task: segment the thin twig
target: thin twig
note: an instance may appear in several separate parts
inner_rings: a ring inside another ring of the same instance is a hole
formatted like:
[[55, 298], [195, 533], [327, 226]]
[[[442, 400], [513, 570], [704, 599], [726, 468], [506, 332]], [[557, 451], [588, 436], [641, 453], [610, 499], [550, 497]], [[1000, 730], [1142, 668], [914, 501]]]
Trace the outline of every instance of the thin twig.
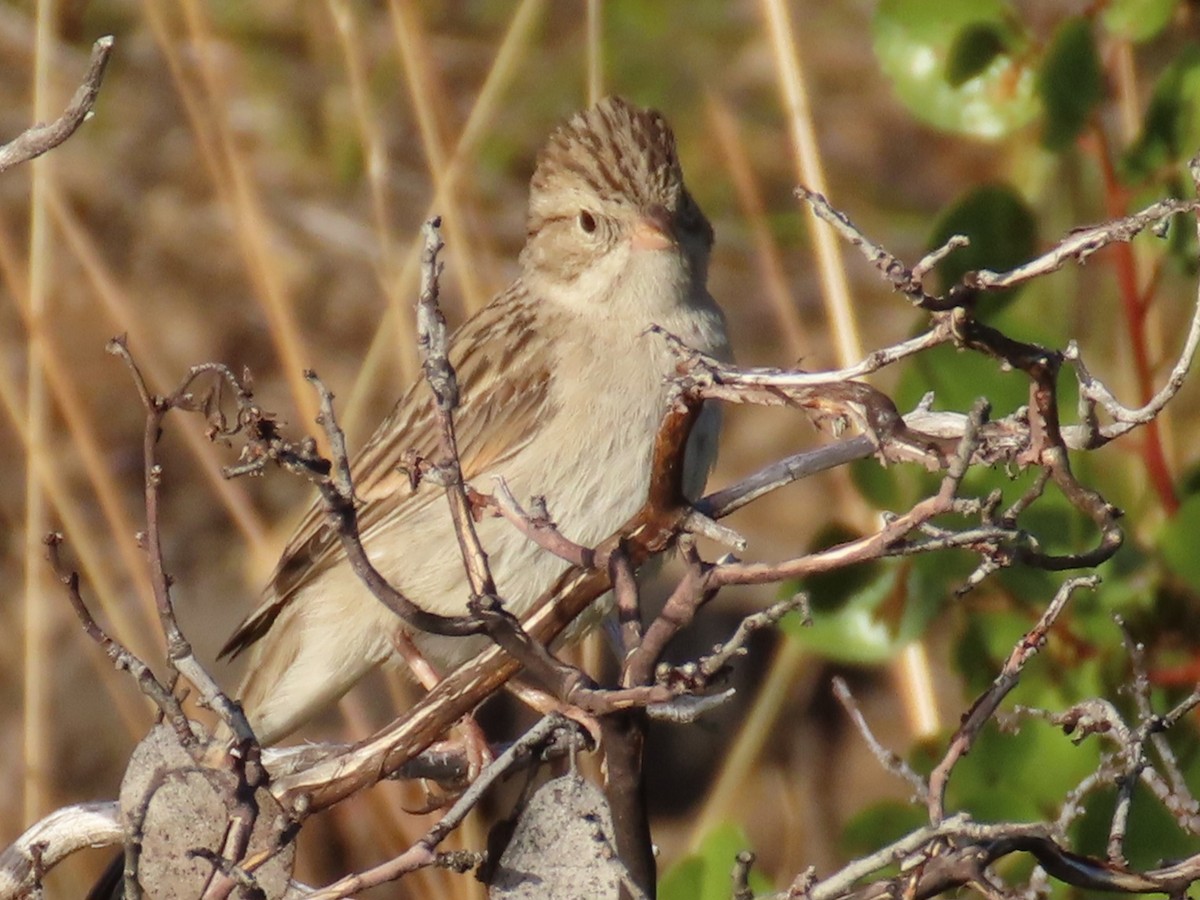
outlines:
[[366, 871], [348, 876], [306, 896], [307, 900], [337, 900], [398, 879], [417, 869], [437, 863], [436, 848], [462, 821], [494, 783], [513, 769], [526, 756], [537, 751], [556, 730], [575, 727], [556, 713], [543, 718], [487, 767], [432, 828], [406, 851], [394, 859]]
[[52, 122], [33, 126], [11, 141], [0, 146], [0, 174], [13, 167], [43, 154], [65, 142], [91, 116], [114, 44], [113, 36], [104, 36], [94, 42], [87, 72], [63, 114]]
[[1044, 646], [1049, 631], [1065, 607], [1074, 591], [1082, 587], [1094, 588], [1100, 583], [1097, 576], [1070, 578], [1061, 585], [1054, 598], [1033, 628], [1028, 631], [1016, 645], [990, 688], [980, 696], [965, 715], [943, 758], [930, 774], [927, 802], [930, 821], [936, 824], [941, 822], [945, 816], [945, 794], [951, 772], [960, 758], [968, 753], [986, 722], [990, 720], [1004, 697], [1015, 687], [1028, 660]]
[[46, 536], [47, 555], [52, 568], [62, 584], [67, 588], [68, 598], [85, 631], [101, 648], [118, 670], [127, 671], [133, 675], [141, 691], [155, 703], [174, 730], [182, 745], [189, 748], [196, 748], [198, 738], [178, 699], [170, 689], [159, 681], [148, 665], [120, 643], [107, 634], [94, 619], [82, 598], [78, 573], [74, 571], [67, 571], [60, 558], [59, 549], [63, 541], [62, 535], [55, 533]]
[[899, 755], [885, 747], [874, 734], [857, 704], [845, 681], [840, 677], [834, 677], [832, 685], [833, 693], [850, 717], [852, 722], [884, 769], [905, 781], [913, 788], [915, 799], [922, 804], [928, 801], [928, 786], [923, 778], [912, 769]]
[[523, 534], [543, 549], [577, 567], [589, 568], [595, 563], [592, 549], [576, 543], [561, 533], [545, 510], [544, 503], [540, 504], [541, 508], [532, 513], [527, 512], [516, 499], [502, 476], [495, 476], [495, 494], [489, 498], [480, 498], [482, 502], [492, 507]]
[[372, 563], [362, 542], [358, 527], [357, 510], [354, 500], [354, 489], [344, 434], [337, 421], [332, 394], [316, 374], [310, 370], [305, 375], [319, 393], [319, 420], [330, 443], [333, 460], [329, 475], [324, 474], [324, 467], [310, 464], [303, 456], [293, 461], [294, 453], [277, 451], [275, 455], [282, 462], [310, 478], [320, 490], [327, 511], [332, 520], [351, 568], [376, 599], [416, 631], [449, 636], [465, 636], [484, 633], [486, 627], [474, 615], [446, 616], [425, 610], [391, 585]]
[[199, 367], [192, 370], [174, 394], [167, 398], [152, 396], [140, 370], [122, 339], [109, 340], [106, 348], [108, 352], [121, 358], [129, 371], [146, 411], [146, 421], [143, 437], [143, 473], [146, 526], [143, 538], [148, 558], [156, 608], [166, 642], [168, 664], [197, 689], [202, 704], [214, 710], [231, 729], [239, 745], [251, 756], [240, 761], [238, 765], [249, 765], [256, 770], [256, 742], [241, 707], [230, 700], [195, 657], [191, 645], [178, 625], [171, 596], [172, 577], [167, 574], [161, 537], [159, 502], [163, 471], [155, 456], [164, 416], [176, 406], [188, 407], [191, 402], [190, 385], [207, 367]]
[[444, 317], [439, 307], [439, 279], [442, 269], [438, 256], [444, 246], [439, 233], [441, 218], [433, 217], [422, 228], [424, 244], [421, 261], [421, 285], [417, 308], [417, 325], [423, 372], [435, 398], [435, 412], [440, 432], [442, 458], [439, 463], [454, 526], [474, 598], [496, 598], [496, 589], [485, 552], [478, 537], [459, 461], [454, 415], [459, 401], [457, 377], [448, 355], [448, 331]]

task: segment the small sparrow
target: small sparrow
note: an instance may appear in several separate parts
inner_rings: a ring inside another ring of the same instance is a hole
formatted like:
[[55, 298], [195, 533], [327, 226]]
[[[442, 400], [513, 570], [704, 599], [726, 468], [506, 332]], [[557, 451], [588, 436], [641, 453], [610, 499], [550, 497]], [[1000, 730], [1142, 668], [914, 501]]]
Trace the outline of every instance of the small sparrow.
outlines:
[[[647, 330], [657, 324], [691, 347], [719, 358], [730, 357], [724, 317], [705, 286], [713, 229], [684, 185], [673, 134], [663, 116], [613, 96], [576, 115], [555, 131], [539, 156], [531, 182], [526, 236], [517, 280], [451, 336], [449, 353], [462, 389], [456, 420], [463, 477], [485, 492], [500, 475], [519, 499], [541, 495], [562, 534], [591, 547], [621, 527], [647, 500], [655, 435], [665, 413], [675, 361], [663, 339]], [[350, 569], [320, 506], [312, 507], [289, 542], [260, 607], [239, 626], [220, 654], [229, 657], [251, 649], [250, 663], [238, 694], [257, 736], [264, 745], [275, 742], [336, 701], [375, 666], [399, 658], [395, 643], [406, 636], [432, 666], [444, 672], [481, 651], [488, 639], [409, 634], [404, 623], [369, 593]], [[373, 564], [402, 594], [429, 611], [447, 615], [465, 614], [470, 592], [443, 489], [428, 482], [414, 489], [400, 466], [406, 450], [436, 460], [440, 449], [429, 387], [417, 382], [406, 392], [352, 464], [362, 541]], [[510, 611], [520, 617], [568, 565], [539, 547], [502, 518], [485, 518], [477, 526], [500, 596]], [[712, 405], [702, 412], [686, 447], [685, 492], [698, 496], [715, 456], [719, 414]]]

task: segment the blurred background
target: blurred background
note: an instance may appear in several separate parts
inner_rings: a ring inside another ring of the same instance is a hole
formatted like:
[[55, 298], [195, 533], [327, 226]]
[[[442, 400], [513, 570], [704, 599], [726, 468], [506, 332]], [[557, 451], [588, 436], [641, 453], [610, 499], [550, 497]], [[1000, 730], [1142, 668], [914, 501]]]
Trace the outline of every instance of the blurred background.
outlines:
[[[127, 372], [103, 345], [123, 333], [154, 390], [170, 391], [193, 364], [215, 360], [252, 371], [257, 399], [297, 434], [313, 431], [314, 399], [300, 373], [310, 366], [333, 388], [352, 449], [360, 445], [416, 371], [412, 319], [420, 222], [436, 211], [445, 221], [444, 307], [454, 324], [514, 277], [534, 156], [555, 124], [603, 92], [660, 108], [674, 125], [689, 186], [717, 229], [710, 288], [726, 309], [740, 363], [827, 369], [910, 335], [924, 320], [851, 250], [820, 250], [811, 220], [791, 194], [799, 181], [821, 189], [871, 237], [911, 264], [948, 233], [970, 232], [976, 243], [943, 273], [1019, 263], [1072, 227], [1119, 214], [1181, 189], [1181, 164], [1200, 144], [1200, 28], [1192, 2], [816, 2], [812, 0], [479, 0], [455, 2], [49, 0], [0, 3], [0, 142], [60, 113], [84, 72], [92, 40], [111, 33], [117, 43], [93, 119], [61, 148], [0, 178], [0, 451], [10, 462], [0, 481], [0, 695], [0, 845], [60, 804], [115, 797], [128, 752], [152, 722], [150, 707], [83, 634], [43, 560], [42, 533], [62, 529], [94, 612], [128, 647], [157, 665], [163, 654], [140, 550], [142, 411]], [[931, 754], [1016, 637], [1051, 597], [1060, 577], [1012, 571], [963, 600], [952, 596], [969, 560], [880, 565], [812, 585], [820, 634], [759, 635], [735, 676], [739, 702], [699, 724], [655, 730], [647, 770], [662, 870], [682, 884], [733, 846], [756, 849], [763, 874], [781, 887], [810, 863], [823, 871], [915, 819], [904, 785], [883, 774], [828, 693], [831, 672], [846, 674], [879, 735], [900, 753]], [[1188, 385], [1164, 422], [1077, 464], [1129, 517], [1130, 541], [1031, 678], [1027, 702], [1052, 703], [1121, 683], [1128, 665], [1109, 615], [1120, 610], [1149, 645], [1157, 685], [1166, 693], [1195, 679], [1198, 508], [1193, 508], [1197, 391]], [[218, 472], [235, 454], [206, 440], [201, 418], [175, 414], [162, 438], [164, 537], [178, 615], [201, 660], [209, 661], [256, 598], [311, 490], [283, 473], [226, 483]], [[990, 305], [988, 316], [1020, 337], [1061, 346], [1072, 336], [1123, 400], [1140, 403], [1170, 367], [1194, 297], [1194, 252], [1184, 229], [1165, 242], [1149, 238]], [[786, 488], [729, 521], [751, 539], [747, 558], [780, 559], [873, 527], [879, 508], [901, 509], [930, 485], [923, 474], [866, 463]], [[955, 801], [996, 815], [1044, 815], [1098, 758], [1046, 728], [984, 746]], [[301, 878], [315, 884], [388, 858], [429, 827], [419, 789], [387, 784], [308, 823], [301, 839]], [[947, 351], [872, 378], [907, 408], [930, 389], [944, 408], [962, 409], [987, 394], [1002, 413], [1022, 402], [1024, 383], [987, 362]], [[730, 408], [713, 486], [723, 486], [781, 456], [828, 439], [795, 411]], [[362, 736], [387, 721], [408, 688], [380, 677], [304, 734]], [[694, 657], [780, 590], [728, 589], [673, 656]], [[482, 896], [470, 879], [430, 871], [368, 896]], [[51, 896], [79, 896], [108, 854], [82, 854], [51, 874]], [[1054, 503], [1038, 522], [1052, 539], [1087, 547], [1088, 529]], [[456, 834], [457, 846], [483, 846], [482, 816]], [[982, 473], [977, 488], [1023, 489], [1003, 473]], [[513, 732], [510, 711], [486, 713], [498, 737]], [[238, 663], [213, 667], [225, 686], [237, 684]], [[670, 569], [648, 591], [651, 601], [669, 587]]]

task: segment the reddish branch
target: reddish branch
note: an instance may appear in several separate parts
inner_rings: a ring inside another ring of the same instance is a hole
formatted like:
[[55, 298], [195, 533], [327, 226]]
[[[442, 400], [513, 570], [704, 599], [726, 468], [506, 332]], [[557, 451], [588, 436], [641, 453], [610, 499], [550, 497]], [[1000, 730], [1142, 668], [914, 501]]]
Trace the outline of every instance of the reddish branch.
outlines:
[[[1112, 249], [1119, 296], [1129, 340], [1140, 403], [1148, 403], [1154, 392], [1152, 368], [1146, 322], [1153, 297], [1149, 292], [1143, 296], [1138, 285], [1136, 258], [1129, 243], [1118, 243]], [[1147, 473], [1164, 510], [1171, 516], [1178, 510], [1179, 502], [1163, 449], [1160, 427], [1155, 420], [1147, 424], [1142, 447], [1142, 454]], [[1126, 213], [1127, 192], [1120, 183], [1112, 161], [1110, 145], [1102, 129], [1096, 126], [1092, 131], [1103, 178], [1106, 211], [1111, 218], [1119, 218]]]

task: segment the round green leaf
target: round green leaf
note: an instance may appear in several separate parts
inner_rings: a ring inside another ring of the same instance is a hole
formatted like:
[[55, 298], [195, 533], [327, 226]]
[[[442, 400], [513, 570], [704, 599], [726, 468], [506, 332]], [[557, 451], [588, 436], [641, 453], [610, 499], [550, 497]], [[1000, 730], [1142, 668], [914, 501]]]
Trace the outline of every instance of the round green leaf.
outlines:
[[928, 823], [928, 814], [925, 808], [912, 803], [901, 803], [897, 801], [884, 801], [873, 805], [853, 816], [847, 824], [842, 835], [841, 846], [847, 857], [865, 856], [892, 842], [900, 839]]
[[1096, 49], [1091, 24], [1086, 18], [1068, 19], [1058, 30], [1042, 63], [1037, 80], [1037, 89], [1045, 107], [1043, 142], [1048, 149], [1058, 151], [1071, 147], [1105, 94], [1103, 73]]
[[916, 116], [939, 128], [985, 138], [998, 138], [1031, 121], [1037, 113], [1033, 74], [1022, 58], [1027, 41], [1002, 0], [957, 0], [953, 4], [926, 0], [882, 0], [872, 22], [874, 50], [882, 68], [892, 82], [899, 97]]
[[[661, 876], [657, 893], [660, 900], [727, 900], [730, 894], [731, 874], [737, 853], [749, 847], [749, 842], [741, 828], [731, 823], [724, 823], [705, 836], [698, 852], [683, 858]], [[750, 884], [756, 896], [769, 893], [773, 887], [759, 869], [753, 869], [750, 874]]]
[[954, 649], [954, 660], [958, 673], [964, 681], [969, 692], [975, 694], [982, 692], [990, 685], [1014, 645], [1029, 628], [1029, 617], [1017, 611], [981, 609], [973, 612], [966, 620], [963, 634]]
[[993, 417], [1001, 417], [1028, 402], [1029, 382], [1022, 372], [999, 372], [997, 363], [979, 354], [943, 346], [921, 356], [902, 375], [896, 399], [901, 409], [908, 410], [931, 389], [935, 395], [934, 409], [966, 412], [982, 392], [991, 403]]
[[885, 465], [873, 457], [852, 462], [848, 467], [851, 479], [861, 496], [877, 510], [900, 511], [908, 508], [920, 499], [936, 491], [940, 476], [916, 465]]
[[[937, 267], [943, 287], [947, 289], [959, 281], [965, 273], [982, 269], [1004, 271], [1015, 267], [1033, 257], [1037, 246], [1037, 221], [1033, 212], [1018, 192], [1007, 184], [993, 183], [975, 189], [961, 198], [943, 213], [935, 225], [929, 244], [931, 248], [942, 246], [951, 236], [958, 234], [967, 236], [971, 244], [948, 255]], [[989, 301], [986, 308], [994, 309], [997, 303]], [[1014, 295], [1006, 292], [995, 297]]]
[[1167, 565], [1173, 573], [1183, 579], [1194, 589], [1200, 590], [1200, 495], [1192, 495], [1187, 498], [1173, 517], [1168, 521], [1159, 534], [1158, 546]]
[[1144, 119], [1142, 133], [1123, 159], [1130, 177], [1146, 177], [1163, 167], [1175, 168], [1193, 155], [1200, 144], [1200, 47], [1191, 45], [1184, 48], [1163, 72], [1155, 87]]
[[1005, 31], [993, 22], [968, 24], [952, 42], [945, 69], [946, 82], [956, 88], [970, 80], [985, 73], [994, 60], [1006, 51]]
[[781, 630], [808, 649], [825, 658], [853, 664], [878, 664], [893, 658], [898, 651], [921, 634], [955, 587], [967, 576], [971, 568], [967, 554], [938, 553], [911, 559], [886, 560], [869, 568], [876, 574], [864, 584], [851, 581], [840, 583], [827, 579], [805, 581], [801, 586], [809, 592], [812, 604], [812, 624], [802, 625], [798, 617], [790, 616], [781, 621]]
[[781, 630], [806, 647], [829, 659], [856, 664], [877, 664], [889, 660], [899, 649], [896, 635], [888, 622], [876, 613], [883, 603], [896, 589], [896, 573], [894, 569], [885, 573], [863, 589], [857, 592], [839, 609], [829, 612], [814, 612], [812, 623], [803, 627], [795, 617], [790, 616], [781, 621]]
[[1102, 13], [1101, 20], [1106, 29], [1119, 36], [1135, 42], [1144, 42], [1158, 35], [1170, 21], [1180, 0], [1108, 0]]
[[1058, 730], [1035, 722], [1026, 722], [1016, 734], [1003, 734], [991, 724], [983, 729], [969, 755], [960, 761], [949, 784], [948, 799], [951, 808], [968, 810], [979, 820], [1005, 821], [1039, 820], [1048, 809], [1056, 809], [1066, 789], [1093, 771], [1099, 762], [1100, 742], [1094, 738], [1080, 745], [1075, 744]]
[[[1152, 868], [1167, 860], [1187, 858], [1195, 851], [1193, 840], [1180, 828], [1176, 819], [1142, 784], [1135, 788], [1129, 815], [1124, 851], [1132, 869]], [[1081, 852], [1103, 855], [1106, 848], [1116, 798], [1114, 790], [1105, 790], [1091, 797], [1086, 805], [1086, 812], [1076, 825], [1077, 845]]]

